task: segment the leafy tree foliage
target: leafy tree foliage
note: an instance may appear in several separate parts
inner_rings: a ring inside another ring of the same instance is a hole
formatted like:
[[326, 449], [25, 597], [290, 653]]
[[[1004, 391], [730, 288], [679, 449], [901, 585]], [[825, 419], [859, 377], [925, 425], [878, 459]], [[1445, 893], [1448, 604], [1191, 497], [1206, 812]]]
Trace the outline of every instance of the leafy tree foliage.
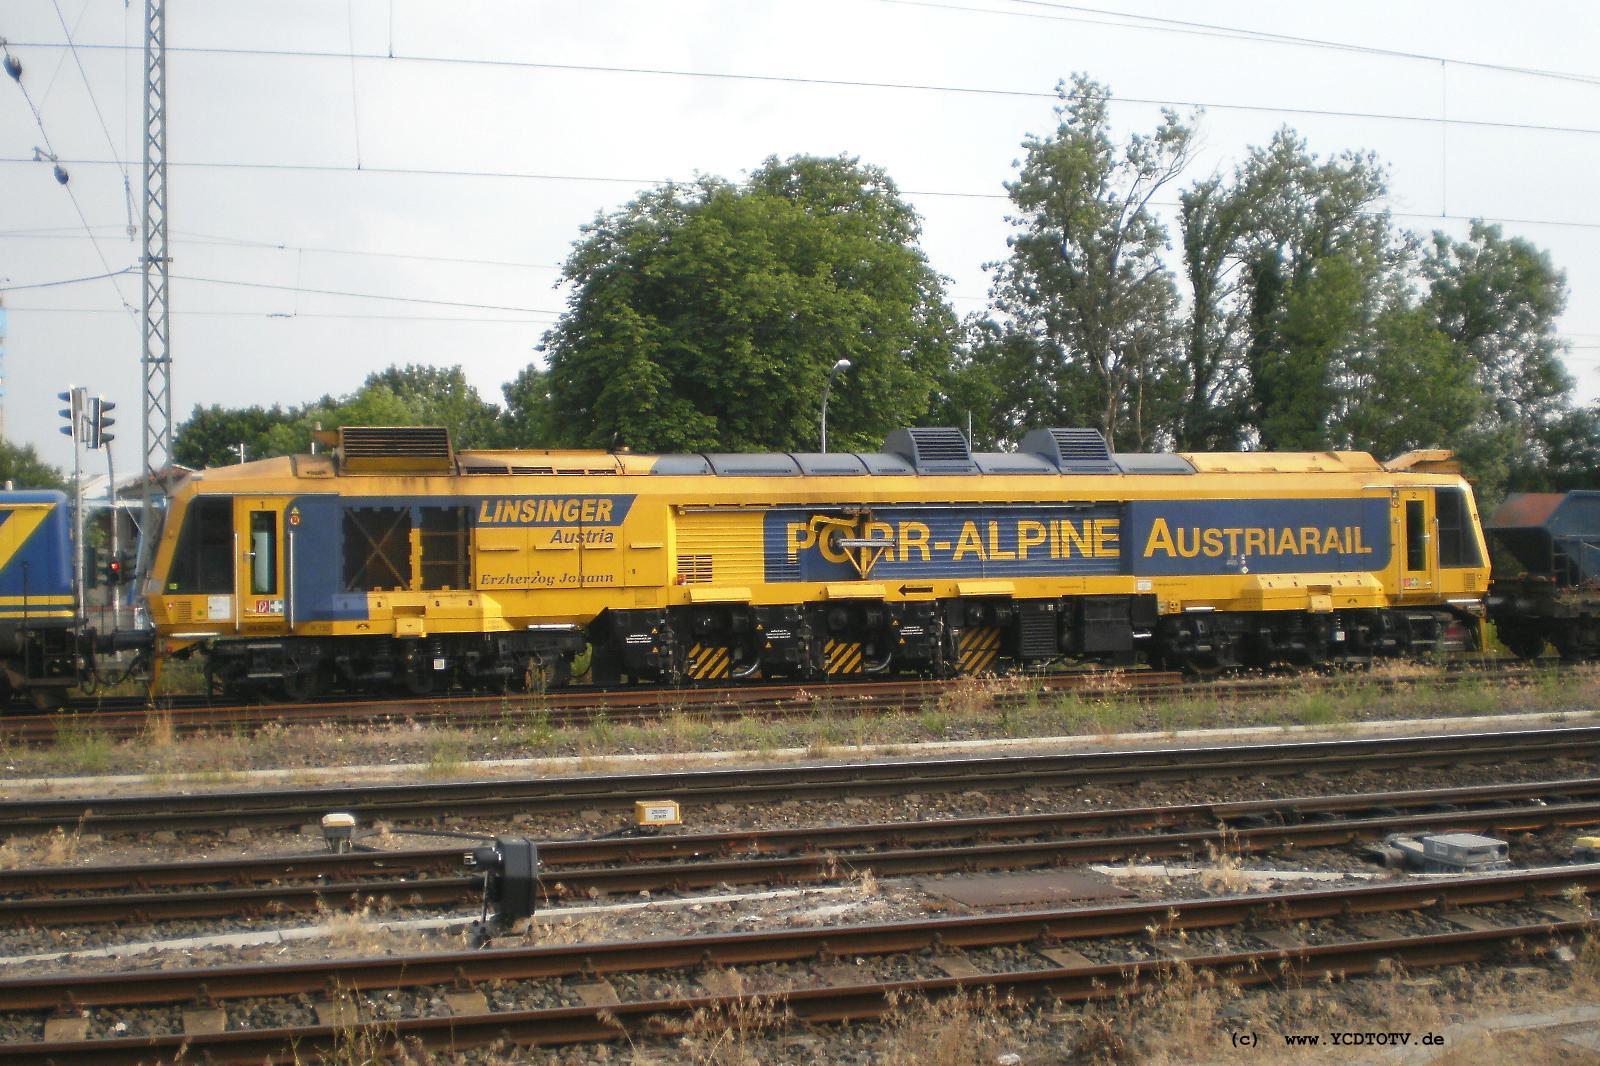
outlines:
[[294, 408], [246, 408], [198, 407], [175, 431], [174, 458], [182, 464], [199, 467], [238, 463], [238, 445], [243, 442], [247, 460], [308, 452], [315, 429], [363, 425], [442, 425], [448, 428], [457, 447], [482, 447], [496, 445], [500, 435], [498, 406], [481, 399], [467, 382], [460, 367], [396, 366], [371, 374], [359, 390], [341, 399], [328, 396]]
[[551, 446], [558, 438], [553, 421], [554, 410], [550, 397], [548, 377], [544, 370], [533, 363], [522, 369], [514, 379], [501, 387], [506, 406], [500, 417], [496, 442], [500, 446], [513, 448], [524, 447], [530, 448]]
[[938, 278], [917, 246], [920, 222], [884, 171], [849, 158], [795, 157], [785, 161], [769, 158], [742, 187], [715, 178], [653, 190], [587, 226], [564, 268], [574, 290], [563, 317], [547, 338], [548, 372], [542, 381], [526, 375], [508, 395], [510, 424], [536, 427], [560, 445], [665, 450], [815, 449], [822, 387], [837, 359], [853, 363], [830, 401], [830, 439], [837, 447], [876, 446], [888, 430], [915, 420], [927, 409], [937, 376], [949, 365], [954, 324]]
[[17, 445], [0, 439], [0, 484], [11, 482], [16, 489], [46, 489], [65, 490], [67, 483], [66, 477], [61, 470], [46, 463], [40, 458], [32, 445]]
[[208, 407], [196, 406], [189, 419], [180, 425], [174, 435], [173, 457], [176, 462], [197, 469], [231, 464], [239, 461], [239, 446], [243, 443], [246, 459], [258, 459], [270, 454], [279, 454], [268, 441], [273, 430], [292, 425], [297, 419], [296, 413], [277, 406], [266, 408], [258, 406], [233, 409], [213, 405]]
[[[1429, 289], [1423, 303], [1439, 331], [1449, 339], [1457, 359], [1469, 369], [1483, 400], [1479, 418], [1457, 436], [1456, 444], [1486, 495], [1494, 499], [1505, 486], [1515, 488], [1546, 461], [1569, 469], [1586, 444], [1567, 435], [1583, 430], [1583, 414], [1569, 408], [1572, 381], [1561, 362], [1555, 324], [1566, 303], [1565, 278], [1544, 253], [1522, 238], [1504, 238], [1500, 227], [1475, 220], [1467, 239], [1461, 242], [1437, 232], [1420, 266]], [[1513, 464], [1523, 472], [1513, 479], [1510, 468]], [[1544, 475], [1532, 474], [1532, 482], [1545, 481]]]
[[497, 441], [499, 410], [497, 405], [480, 397], [475, 388], [468, 384], [460, 366], [443, 367], [410, 365], [403, 367], [393, 366], [368, 376], [362, 392], [384, 387], [404, 410], [402, 425], [432, 425], [450, 427], [456, 448], [480, 448], [490, 446]]
[[995, 266], [994, 317], [969, 320], [953, 371], [941, 388], [939, 412], [975, 411], [982, 441], [1014, 442], [1026, 428], [1043, 425], [1099, 425], [1117, 447], [1171, 445], [1185, 450], [1353, 448], [1387, 456], [1418, 447], [1452, 447], [1491, 505], [1508, 488], [1600, 479], [1594, 433], [1600, 412], [1573, 409], [1554, 324], [1565, 303], [1565, 280], [1539, 249], [1479, 222], [1464, 241], [1436, 234], [1427, 248], [1391, 222], [1384, 169], [1373, 155], [1353, 152], [1321, 158], [1287, 128], [1250, 153], [1231, 174], [1203, 177], [1179, 193], [1180, 258], [1187, 299], [1180, 308], [1164, 266], [1166, 234], [1150, 208], [1151, 193], [1176, 181], [1193, 135], [1169, 113], [1154, 134], [1133, 137], [1120, 149], [1109, 131], [1106, 89], [1080, 77], [1062, 91], [1059, 128], [1051, 138], [1027, 138], [1017, 181], [1008, 186], [1018, 209], [1010, 259]]
[[1012, 383], [1007, 421], [1036, 425], [1068, 423], [1098, 425], [1115, 445], [1148, 446], [1171, 415], [1180, 384], [1167, 355], [1175, 341], [1176, 284], [1162, 257], [1169, 237], [1151, 202], [1181, 171], [1189, 156], [1192, 131], [1170, 110], [1153, 133], [1133, 135], [1123, 146], [1112, 140], [1108, 89], [1081, 76], [1059, 87], [1058, 127], [1050, 137], [1028, 137], [1018, 179], [1007, 186], [1015, 210], [1009, 259], [997, 265], [992, 300], [1004, 323], [992, 332], [989, 360], [1002, 381]]
[[1237, 195], [1243, 198], [1249, 221], [1243, 240], [1250, 333], [1245, 358], [1251, 384], [1250, 413], [1258, 443], [1264, 448], [1313, 450], [1327, 446], [1343, 366], [1374, 340], [1372, 328], [1384, 305], [1385, 289], [1403, 262], [1404, 247], [1394, 243], [1389, 215], [1377, 207], [1387, 192], [1385, 176], [1373, 156], [1353, 153], [1320, 161], [1292, 131], [1282, 129], [1265, 148], [1254, 150], [1238, 174]]
[[1249, 411], [1243, 340], [1248, 322], [1244, 262], [1245, 239], [1252, 223], [1250, 198], [1217, 176], [1199, 181], [1180, 194], [1181, 248], [1189, 292], [1190, 314], [1182, 329], [1182, 406], [1174, 431], [1176, 446], [1189, 451], [1230, 450], [1240, 446]]

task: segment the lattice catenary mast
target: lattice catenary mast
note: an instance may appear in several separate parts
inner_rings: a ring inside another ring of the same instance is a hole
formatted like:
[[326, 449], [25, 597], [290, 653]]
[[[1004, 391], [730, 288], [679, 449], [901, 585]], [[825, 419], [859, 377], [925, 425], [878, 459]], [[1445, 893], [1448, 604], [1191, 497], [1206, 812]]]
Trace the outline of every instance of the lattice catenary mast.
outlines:
[[169, 291], [170, 269], [167, 233], [167, 119], [165, 93], [165, 0], [145, 0], [143, 194], [142, 315], [142, 439], [144, 486], [141, 520], [143, 541], [138, 573], [145, 574], [154, 548], [157, 476], [172, 460], [172, 426]]

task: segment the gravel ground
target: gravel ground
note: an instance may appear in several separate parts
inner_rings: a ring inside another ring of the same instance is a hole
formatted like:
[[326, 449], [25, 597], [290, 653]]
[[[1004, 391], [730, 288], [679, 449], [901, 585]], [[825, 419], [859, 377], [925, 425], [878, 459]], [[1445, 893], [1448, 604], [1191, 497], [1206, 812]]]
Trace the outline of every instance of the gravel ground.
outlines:
[[[1064, 1054], [1138, 1061], [1162, 1061], [1148, 1041], [1158, 1028], [1100, 1008], [1031, 1008], [1009, 1016], [984, 1007], [959, 1017], [908, 1009], [888, 1026], [828, 1028], [766, 1036], [739, 1032], [735, 1041], [696, 1031], [680, 1039], [550, 1051], [474, 1052], [445, 1059], [454, 1062], [744, 1062], [799, 1061], [927, 1063], [941, 1060], [925, 1040], [948, 1031], [977, 1056], [953, 1061], [992, 1062], [1012, 1049], [1026, 1062], [1066, 1062]], [[1568, 759], [1532, 763], [1429, 768], [1402, 777], [1389, 772], [1150, 783], [1139, 786], [1052, 788], [715, 806], [684, 811], [692, 832], [1047, 812], [1558, 779], [1594, 775], [1594, 760]], [[753, 901], [748, 888], [715, 893], [673, 906], [669, 900], [621, 900], [537, 928], [531, 936], [500, 942], [576, 942], [909, 919], [968, 912], [966, 907], [938, 894], [938, 878], [795, 891]], [[251, 947], [210, 947], [151, 952], [128, 958], [9, 964], [6, 975], [61, 973], [64, 969], [105, 971], [455, 950], [464, 945], [460, 932], [375, 929], [379, 915], [330, 916], [327, 936]], [[321, 841], [291, 833], [259, 832], [248, 834], [104, 839], [61, 835], [0, 845], [0, 864], [143, 862], [316, 851]], [[1349, 849], [1315, 849], [1268, 857], [1222, 857], [1192, 876], [1118, 878], [1137, 900], [1175, 899], [1270, 887], [1236, 882], [1239, 871], [1373, 873], [1374, 868]], [[619, 975], [610, 982], [623, 999], [690, 994], [762, 993], [841, 977], [806, 964], [775, 964], [721, 971]], [[314, 919], [286, 917], [0, 933], [0, 955], [69, 950], [152, 939], [289, 928]], [[1574, 979], [1554, 963], [1531, 973], [1469, 967], [1440, 971], [1421, 1000], [1483, 1002], [1488, 992], [1511, 999], [1565, 994]], [[566, 815], [450, 823], [450, 828], [518, 833], [546, 839], [596, 836], [622, 825], [622, 812], [579, 811]], [[1221, 1032], [1235, 1015], [1295, 1032], [1293, 989], [1214, 1004], [1194, 993], [1211, 1028]], [[1329, 985], [1315, 1010], [1337, 1008], [1368, 1020], [1395, 1006], [1393, 981], [1377, 978]], [[493, 1011], [576, 1004], [576, 981], [509, 982], [485, 990]], [[229, 1028], [312, 1024], [315, 1003], [305, 996], [228, 1005]], [[180, 1009], [90, 1011], [91, 1037], [180, 1030]], [[363, 1016], [383, 1019], [446, 1013], [441, 989], [369, 993], [358, 998]], [[852, 962], [848, 972], [863, 980], [899, 979], [943, 973], [929, 955], [906, 955]], [[1071, 943], [1086, 956], [1109, 963], [1163, 957], [1163, 949], [1144, 936]], [[1566, 860], [1572, 832], [1513, 837], [1513, 861], [1525, 866]], [[1174, 934], [1189, 951], [1210, 953], [1260, 945], [1245, 928]], [[1026, 947], [966, 953], [967, 962], [986, 973], [1050, 965]], [[43, 1015], [0, 1015], [0, 1040], [42, 1039]], [[1435, 914], [1386, 915], [1385, 922], [1402, 932], [1455, 930]], [[1331, 922], [1300, 923], [1295, 929], [1310, 944], [1350, 938], [1349, 926]], [[1549, 920], [1525, 905], [1481, 909], [1483, 916], [1504, 924]], [[381, 839], [389, 847], [437, 846], [441, 841], [394, 832]], [[1352, 877], [1307, 887], [1369, 883]], [[1196, 1024], [1178, 1012], [1167, 1027]]]
[[[1444, 788], [1593, 776], [1598, 770], [1593, 759], [1579, 758], [1421, 768], [1402, 777], [1391, 771], [1365, 771], [1336, 775], [1307, 774], [1146, 783], [1136, 786], [1038, 787], [1006, 792], [912, 793], [890, 796], [861, 796], [759, 804], [721, 803], [683, 809], [684, 832], [759, 830], [872, 822], [1042, 813], [1382, 791], [1406, 788]], [[322, 851], [321, 836], [274, 830], [234, 830], [231, 839], [223, 833], [150, 834], [132, 837], [61, 834], [13, 838], [0, 847], [0, 866], [156, 862]], [[457, 819], [420, 826], [483, 833], [516, 833], [546, 840], [588, 838], [629, 825], [625, 811], [581, 810], [573, 813], [516, 815], [505, 819]], [[393, 826], [370, 842], [383, 847], [438, 847], [440, 839], [405, 835], [402, 826]]]
[[[607, 979], [623, 1001], [691, 995], [764, 995], [813, 984], [899, 981], [944, 976], [947, 972], [931, 950], [916, 953], [861, 958], [821, 969], [811, 962], [775, 963], [736, 967], [614, 975]], [[1222, 954], [1261, 947], [1249, 928], [1232, 927], [1167, 933], [1153, 929], [1142, 936], [1070, 941], [1070, 946], [1098, 963], [1115, 964], [1180, 957], [1184, 954]], [[540, 1009], [582, 1005], [581, 980], [500, 981], [485, 993], [492, 1011]], [[380, 1021], [449, 1014], [442, 989], [422, 988], [360, 993], [352, 997], [361, 1018]], [[103, 1008], [86, 1011], [92, 1038], [182, 1031], [181, 1009]], [[317, 1020], [312, 997], [302, 996], [231, 1002], [226, 1006], [229, 1029], [312, 1024]], [[1055, 965], [1025, 945], [962, 952], [959, 958], [982, 974], [1049, 969]], [[1368, 939], [1374, 932], [1360, 927], [1371, 918], [1350, 922], [1334, 919], [1294, 924], [1295, 932], [1308, 943], [1319, 944]], [[1458, 926], [1423, 910], [1382, 915], [1381, 924], [1398, 936], [1458, 931]], [[37, 1013], [19, 1017], [0, 1014], [0, 1035], [9, 1040], [42, 1039], [44, 1017]], [[1471, 913], [1501, 925], [1530, 919], [1527, 907], [1473, 907]]]

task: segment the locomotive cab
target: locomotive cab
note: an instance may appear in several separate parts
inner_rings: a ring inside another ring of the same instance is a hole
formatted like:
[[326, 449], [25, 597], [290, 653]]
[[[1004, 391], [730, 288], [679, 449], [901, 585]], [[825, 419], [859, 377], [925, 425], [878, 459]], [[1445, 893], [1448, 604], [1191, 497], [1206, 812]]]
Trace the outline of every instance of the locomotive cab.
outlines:
[[40, 710], [56, 705], [78, 680], [80, 656], [90, 649], [82, 633], [72, 571], [69, 509], [66, 497], [58, 491], [0, 491], [0, 705], [15, 695], [25, 694]]

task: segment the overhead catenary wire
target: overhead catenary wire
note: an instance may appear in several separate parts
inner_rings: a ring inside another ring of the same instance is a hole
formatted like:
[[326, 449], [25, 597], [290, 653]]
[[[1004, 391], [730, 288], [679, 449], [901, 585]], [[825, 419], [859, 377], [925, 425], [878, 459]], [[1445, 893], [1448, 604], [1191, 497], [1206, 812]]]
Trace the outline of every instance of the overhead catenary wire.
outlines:
[[1600, 78], [1575, 72], [1462, 59], [1361, 44], [1213, 24], [1131, 12], [1124, 12], [1045, 0], [1004, 0], [1017, 6], [1071, 13], [1064, 15], [940, 3], [933, 0], [878, 0], [882, 3], [992, 15], [1030, 18], [1233, 40], [1347, 52], [1430, 63], [1444, 62], [1451, 65], [1523, 76], [1545, 78], [1600, 86]]
[[[46, 82], [44, 91], [40, 94], [39, 101], [41, 109], [48, 102], [61, 72], [65, 68], [68, 52], [64, 49], [59, 56], [56, 64], [52, 69], [50, 77]], [[86, 0], [73, 24], [73, 32], [79, 27], [93, 0]]]
[[61, 163], [50, 138], [39, 108], [33, 99], [20, 73], [20, 67], [5, 40], [0, 38], [0, 52], [8, 62], [8, 66], [16, 66], [18, 72], [12, 77], [33, 117], [44, 143], [41, 154], [55, 164], [57, 181], [66, 193], [83, 228], [104, 270], [106, 279], [110, 281], [129, 316], [136, 314], [123, 292], [117, 278], [122, 272], [113, 269], [109, 259], [90, 225], [67, 175], [61, 168]]
[[201, 275], [171, 274], [172, 279], [200, 283], [298, 293], [315, 294], [351, 298], [423, 304], [427, 305], [495, 311], [559, 315], [559, 310], [445, 300], [433, 298], [327, 289], [313, 287], [211, 277]]
[[[636, 176], [557, 174], [473, 169], [446, 169], [391, 166], [377, 167], [367, 166], [358, 171], [349, 165], [189, 160], [168, 163], [173, 168], [276, 171], [512, 180], [550, 182], [619, 184], [657, 187], [671, 185], [690, 187], [700, 179], [654, 178]], [[1600, 229], [1600, 221], [1534, 218], [1476, 213], [1413, 212], [1387, 209], [1392, 217], [1463, 222], [1482, 221], [1518, 225]], [[1011, 198], [1004, 192], [902, 188], [898, 190], [903, 196], [993, 201], [1007, 201]], [[110, 161], [84, 158], [65, 161], [75, 166], [111, 165]], [[15, 157], [0, 157], [0, 165], [25, 165], [34, 161]], [[1174, 201], [1151, 201], [1154, 206], [1173, 208], [1180, 206]]]
[[[127, 237], [132, 240], [136, 232], [133, 221], [133, 199], [129, 172], [119, 153], [113, 137], [101, 109], [91, 81], [74, 42], [74, 29], [68, 26], [60, 5], [60, 0], [51, 0], [64, 34], [69, 51], [82, 79], [93, 110], [108, 147], [122, 174], [127, 210]], [[88, 7], [87, 1], [79, 16], [79, 21]]]
[[[405, 54], [391, 56], [377, 52], [341, 52], [307, 49], [263, 49], [238, 47], [192, 46], [167, 49], [168, 55], [203, 55], [352, 62], [401, 63], [680, 78], [813, 86], [818, 87], [920, 92], [1026, 99], [1057, 99], [1056, 91], [823, 77], [789, 74], [691, 70], [683, 68], [563, 63], [511, 59]], [[1225, 111], [1239, 111], [1307, 117], [1328, 117], [1435, 125], [1443, 121], [1448, 125], [1587, 135], [1600, 134], [1600, 127], [1574, 127], [1426, 115], [1206, 101], [1119, 96], [1112, 103]], [[118, 50], [125, 45], [104, 43], [78, 46], [85, 49]], [[65, 47], [51, 42], [14, 42], [16, 47]]]
[[[299, 319], [456, 323], [478, 325], [528, 325], [545, 327], [559, 316], [552, 312], [528, 312], [530, 318], [502, 318], [478, 316], [420, 315], [391, 313], [361, 314], [342, 312], [315, 312], [299, 311], [292, 313], [268, 310], [178, 308], [169, 312], [175, 316], [258, 318], [291, 321]], [[120, 308], [56, 307], [7, 304], [7, 310], [13, 312], [60, 314], [123, 314]]]
[[[172, 229], [170, 243], [352, 257], [365, 257], [525, 270], [560, 271], [565, 268], [558, 264], [464, 256], [455, 256], [370, 249], [341, 248], [322, 245], [306, 245], [283, 240], [266, 240]], [[47, 230], [0, 230], [0, 240], [87, 240], [88, 236], [79, 232], [63, 233], [58, 227]], [[96, 229], [114, 229], [114, 226], [97, 226]]]
[[59, 279], [49, 281], [15, 284], [10, 283], [0, 284], [0, 293], [52, 288], [97, 281], [132, 273], [137, 269], [133, 266], [129, 266], [113, 272], [78, 277]]

